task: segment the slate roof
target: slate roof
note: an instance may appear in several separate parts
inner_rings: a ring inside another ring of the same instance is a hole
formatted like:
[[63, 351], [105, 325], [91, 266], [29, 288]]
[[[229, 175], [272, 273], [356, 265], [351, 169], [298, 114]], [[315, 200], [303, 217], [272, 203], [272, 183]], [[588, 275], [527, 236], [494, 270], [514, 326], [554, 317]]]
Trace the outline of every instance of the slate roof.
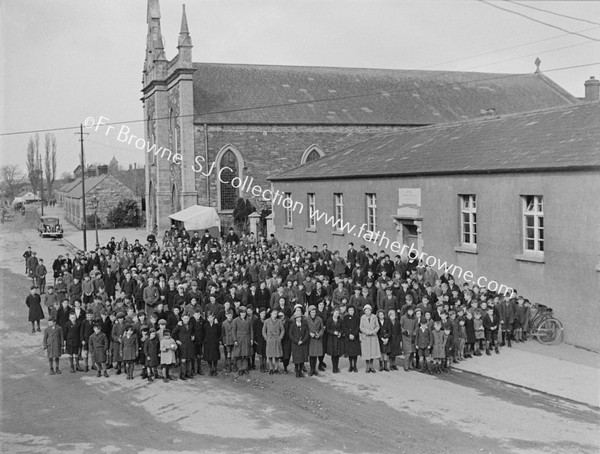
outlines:
[[66, 183], [66, 184], [60, 187], [57, 191], [66, 194], [72, 190], [80, 181], [80, 178], [76, 178], [74, 181]]
[[360, 143], [269, 179], [275, 181], [356, 178], [449, 174], [455, 174], [600, 169], [600, 103], [596, 102], [568, 107], [473, 121], [409, 129], [399, 132], [375, 136]]
[[578, 100], [542, 74], [504, 74], [438, 71], [340, 68], [199, 63], [193, 63], [195, 123], [256, 124], [422, 125], [435, 124], [479, 117], [483, 110], [494, 109], [496, 114], [505, 114], [542, 109], [578, 103]]
[[[93, 190], [96, 186], [110, 176], [104, 173], [103, 175], [85, 178], [85, 190], [86, 194]], [[69, 191], [65, 193], [65, 197], [76, 199], [80, 199], [82, 197], [81, 182], [80, 178], [74, 182], [75, 184], [71, 187]]]

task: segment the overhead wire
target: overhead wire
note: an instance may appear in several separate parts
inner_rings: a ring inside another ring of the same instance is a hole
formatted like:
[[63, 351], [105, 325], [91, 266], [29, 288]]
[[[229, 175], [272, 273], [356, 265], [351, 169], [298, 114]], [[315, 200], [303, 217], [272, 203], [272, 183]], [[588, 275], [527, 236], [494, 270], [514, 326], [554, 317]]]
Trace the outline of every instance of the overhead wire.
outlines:
[[[206, 117], [212, 115], [240, 112], [281, 107], [290, 107], [307, 104], [311, 104], [341, 100], [390, 94], [405, 91], [402, 89], [394, 90], [380, 90], [371, 92], [350, 94], [345, 96], [332, 97], [302, 101], [263, 105], [251, 106], [207, 112], [200, 114], [193, 114], [153, 118], [152, 121], [169, 120], [173, 118], [198, 117]], [[456, 82], [432, 84], [431, 86], [439, 87], [448, 86], [454, 86], [498, 80], [517, 77], [521, 77], [525, 74], [506, 74], [493, 77], [473, 79]], [[44, 132], [80, 129], [80, 125], [75, 126], [17, 131], [0, 133], [0, 136], [6, 136]], [[560, 71], [571, 69], [600, 65], [600, 61], [598, 62], [548, 69], [543, 72], [545, 73]], [[103, 123], [101, 126], [109, 126], [139, 123], [144, 123], [148, 121], [147, 119], [138, 119], [136, 120], [119, 121]]]

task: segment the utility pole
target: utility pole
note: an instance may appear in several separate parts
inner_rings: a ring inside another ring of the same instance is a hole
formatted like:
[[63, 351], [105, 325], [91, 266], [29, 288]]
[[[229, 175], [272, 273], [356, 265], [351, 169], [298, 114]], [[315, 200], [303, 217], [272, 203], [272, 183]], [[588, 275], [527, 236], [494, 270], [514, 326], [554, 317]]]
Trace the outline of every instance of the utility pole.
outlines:
[[82, 193], [82, 204], [83, 226], [83, 247], [84, 251], [87, 251], [87, 230], [86, 207], [85, 179], [85, 166], [84, 153], [83, 136], [89, 133], [83, 133], [83, 126], [84, 125], [80, 124], [80, 131], [74, 134], [80, 135], [81, 149], [81, 157], [80, 155], [81, 163], [81, 175], [82, 183], [81, 181]]

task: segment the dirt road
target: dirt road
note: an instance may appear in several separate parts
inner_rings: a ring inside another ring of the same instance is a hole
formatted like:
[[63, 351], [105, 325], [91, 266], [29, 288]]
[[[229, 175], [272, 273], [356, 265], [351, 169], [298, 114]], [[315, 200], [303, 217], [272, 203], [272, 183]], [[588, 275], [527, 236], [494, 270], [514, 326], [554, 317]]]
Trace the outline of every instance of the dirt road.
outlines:
[[197, 377], [192, 380], [149, 384], [139, 378], [128, 382], [124, 375], [98, 379], [93, 372], [48, 376], [46, 357], [41, 347], [42, 334], [30, 334], [24, 301], [30, 282], [25, 276], [22, 254], [29, 244], [49, 265], [65, 247], [60, 240], [43, 240], [36, 235], [34, 213], [28, 213], [26, 219], [17, 219], [0, 227], [0, 242], [2, 257], [0, 261], [1, 297], [0, 319], [1, 451], [11, 453], [96, 452], [288, 452], [501, 453], [510, 452], [529, 453], [598, 452], [598, 412], [590, 408], [501, 384], [485, 378], [458, 372], [432, 377], [416, 373], [395, 372], [371, 374], [332, 374], [329, 369], [319, 378], [296, 379], [293, 375], [271, 376], [255, 372], [241, 379], [221, 372], [218, 377]]

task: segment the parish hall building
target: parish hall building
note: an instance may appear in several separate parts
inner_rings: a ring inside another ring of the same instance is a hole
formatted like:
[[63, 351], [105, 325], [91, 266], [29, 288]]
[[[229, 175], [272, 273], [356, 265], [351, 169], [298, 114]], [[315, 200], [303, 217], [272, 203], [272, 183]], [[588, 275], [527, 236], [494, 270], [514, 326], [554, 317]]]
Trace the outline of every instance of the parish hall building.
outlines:
[[[255, 186], [287, 192], [295, 200], [355, 223], [385, 232], [388, 238], [401, 244], [415, 243], [417, 248], [522, 291], [536, 300], [549, 303], [567, 324], [567, 340], [600, 349], [600, 341], [594, 331], [600, 321], [597, 311], [590, 310], [590, 301], [598, 302], [600, 271], [598, 255], [598, 132], [590, 132], [592, 118], [598, 126], [597, 109], [568, 93], [538, 70], [528, 74], [504, 74], [461, 72], [205, 63], [194, 61], [192, 40], [184, 7], [176, 54], [168, 59], [161, 32], [161, 15], [158, 0], [148, 0], [147, 18], [148, 30], [142, 89], [146, 144], [169, 150], [177, 159], [164, 159], [164, 154], [146, 153], [146, 229], [163, 231], [170, 226], [168, 215], [197, 204], [216, 208], [224, 229], [230, 226], [237, 197], [248, 198], [258, 210], [274, 208], [274, 230], [280, 240], [310, 246], [325, 242], [344, 251], [350, 237], [329, 228], [310, 225], [306, 210], [300, 216], [229, 184], [235, 178], [251, 178]], [[586, 99], [597, 103], [599, 80], [586, 81]], [[202, 55], [202, 46], [193, 50]]]

